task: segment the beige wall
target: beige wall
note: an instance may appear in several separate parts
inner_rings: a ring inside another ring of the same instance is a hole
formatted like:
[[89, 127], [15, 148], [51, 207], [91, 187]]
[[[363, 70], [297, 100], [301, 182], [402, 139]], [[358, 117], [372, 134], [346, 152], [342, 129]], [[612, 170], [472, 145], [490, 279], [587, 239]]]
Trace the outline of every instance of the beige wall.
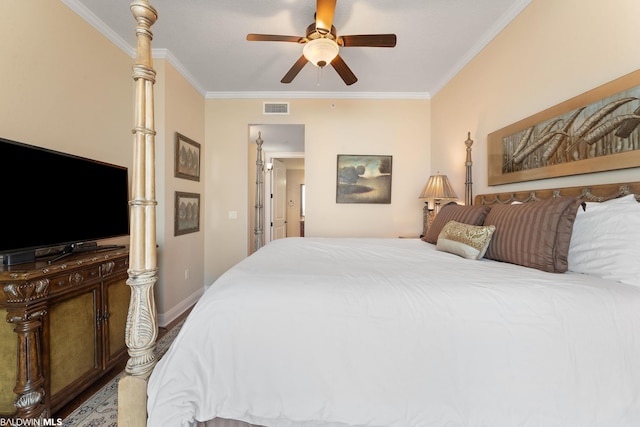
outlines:
[[174, 204], [176, 191], [201, 194], [201, 215], [207, 208], [207, 200], [204, 191], [207, 173], [206, 168], [202, 168], [199, 182], [175, 177], [175, 136], [177, 132], [200, 144], [202, 156], [206, 151], [204, 132], [204, 99], [171, 64], [164, 60], [155, 60], [153, 65], [157, 72], [155, 88], [156, 142], [156, 174], [157, 224], [159, 277], [157, 289], [159, 324], [165, 325], [174, 319], [196, 301], [204, 290], [204, 234], [205, 224], [202, 215], [200, 225], [200, 232], [174, 236], [175, 208]]
[[[249, 168], [249, 124], [305, 124], [305, 180], [307, 197], [306, 236], [393, 237], [410, 234], [418, 235], [422, 229], [421, 220], [422, 204], [418, 196], [430, 173], [429, 164], [430, 104], [429, 100], [290, 100], [291, 115], [285, 116], [262, 116], [263, 99], [249, 100], [228, 100], [208, 99], [206, 103], [205, 134], [207, 149], [205, 160], [207, 172], [206, 198], [212, 201], [206, 212], [205, 257], [205, 283], [210, 283], [248, 253], [249, 231], [249, 208], [254, 205], [248, 190], [255, 182], [255, 168]], [[337, 154], [376, 154], [393, 156], [392, 203], [388, 205], [354, 204], [335, 204]], [[228, 211], [238, 211], [238, 219], [228, 219]]]
[[[44, 0], [0, 2], [0, 58], [2, 58], [0, 76], [0, 136], [9, 139], [127, 167], [131, 173], [132, 164], [133, 82], [131, 75], [132, 59], [91, 27], [61, 2]], [[59, 191], [72, 184], [74, 177], [67, 171], [60, 171], [60, 177], [53, 177], [41, 191]], [[128, 238], [111, 239], [108, 243], [127, 244]], [[28, 175], [28, 164], [24, 173]]]
[[[100, 34], [59, 1], [34, 0], [30, 1], [0, 1], [0, 56], [1, 60], [0, 83], [0, 136], [26, 143], [116, 164], [132, 168], [132, 137], [131, 132], [133, 120], [132, 87], [132, 59]], [[68, 185], [68, 176], [61, 171], [60, 186]]]
[[638, 47], [637, 22], [640, 12], [640, 2], [636, 0], [533, 0], [531, 4], [458, 74], [432, 98], [432, 168], [448, 174], [457, 192], [463, 194], [465, 175], [464, 166], [465, 152], [463, 143], [469, 130], [474, 141], [473, 149], [475, 194], [516, 189], [531, 189], [599, 183], [613, 183], [639, 179], [640, 168], [489, 187], [487, 183], [487, 159], [486, 140], [487, 134], [640, 68], [640, 51]]

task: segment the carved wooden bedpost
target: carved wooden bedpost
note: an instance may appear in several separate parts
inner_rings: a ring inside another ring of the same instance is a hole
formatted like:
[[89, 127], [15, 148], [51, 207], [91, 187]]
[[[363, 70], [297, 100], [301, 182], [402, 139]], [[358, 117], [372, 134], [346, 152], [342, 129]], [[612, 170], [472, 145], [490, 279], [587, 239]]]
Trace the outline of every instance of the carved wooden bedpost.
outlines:
[[254, 251], [256, 251], [263, 246], [264, 238], [264, 209], [263, 179], [264, 165], [262, 151], [262, 147], [263, 141], [261, 137], [261, 132], [259, 132], [258, 137], [256, 141], [257, 147], [256, 172], [256, 187], [255, 208]]
[[153, 352], [157, 335], [156, 309], [153, 289], [158, 276], [156, 245], [155, 154], [154, 105], [153, 87], [156, 73], [153, 68], [151, 42], [153, 36], [150, 28], [157, 19], [157, 11], [144, 0], [135, 0], [129, 5], [136, 20], [137, 54], [133, 70], [135, 89], [134, 155], [130, 207], [130, 254], [127, 284], [131, 287], [131, 296], [126, 327], [125, 338], [130, 358], [126, 366], [126, 375], [119, 381], [118, 412], [118, 426], [146, 426], [146, 392], [147, 380], [155, 364]]
[[470, 132], [468, 132], [468, 137], [465, 142], [466, 148], [466, 160], [465, 164], [466, 168], [465, 193], [465, 205], [471, 205], [473, 202], [473, 198], [472, 189], [473, 185], [472, 180], [472, 168], [471, 151], [471, 147], [474, 141], [470, 137]]

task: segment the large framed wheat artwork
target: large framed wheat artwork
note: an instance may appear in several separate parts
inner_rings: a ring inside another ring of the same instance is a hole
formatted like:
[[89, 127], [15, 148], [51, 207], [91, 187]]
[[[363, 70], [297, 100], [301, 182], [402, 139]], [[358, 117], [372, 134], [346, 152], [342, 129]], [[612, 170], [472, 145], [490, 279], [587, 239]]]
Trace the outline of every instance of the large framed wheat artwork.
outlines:
[[640, 166], [640, 74], [639, 70], [501, 129], [488, 135], [488, 184], [493, 185], [628, 168]]

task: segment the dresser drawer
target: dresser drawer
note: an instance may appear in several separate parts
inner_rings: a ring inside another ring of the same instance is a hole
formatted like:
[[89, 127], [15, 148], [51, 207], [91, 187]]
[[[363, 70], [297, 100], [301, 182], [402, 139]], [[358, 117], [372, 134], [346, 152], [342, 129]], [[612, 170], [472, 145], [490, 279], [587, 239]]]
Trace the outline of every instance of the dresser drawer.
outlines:
[[102, 263], [100, 267], [102, 277], [107, 277], [119, 273], [126, 272], [128, 267], [128, 257], [123, 258], [119, 259]]
[[87, 268], [75, 270], [52, 276], [49, 280], [50, 284], [50, 291], [55, 292], [60, 290], [85, 284], [96, 280], [100, 278], [100, 266], [92, 266]]

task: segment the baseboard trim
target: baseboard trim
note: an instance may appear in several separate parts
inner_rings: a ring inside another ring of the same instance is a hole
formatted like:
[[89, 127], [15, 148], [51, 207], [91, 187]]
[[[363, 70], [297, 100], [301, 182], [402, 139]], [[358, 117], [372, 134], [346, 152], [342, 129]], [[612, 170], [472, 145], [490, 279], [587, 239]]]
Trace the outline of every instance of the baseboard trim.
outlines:
[[158, 314], [157, 318], [159, 327], [166, 327], [170, 324], [182, 314], [194, 305], [204, 293], [204, 289], [200, 289], [173, 307], [165, 313]]

